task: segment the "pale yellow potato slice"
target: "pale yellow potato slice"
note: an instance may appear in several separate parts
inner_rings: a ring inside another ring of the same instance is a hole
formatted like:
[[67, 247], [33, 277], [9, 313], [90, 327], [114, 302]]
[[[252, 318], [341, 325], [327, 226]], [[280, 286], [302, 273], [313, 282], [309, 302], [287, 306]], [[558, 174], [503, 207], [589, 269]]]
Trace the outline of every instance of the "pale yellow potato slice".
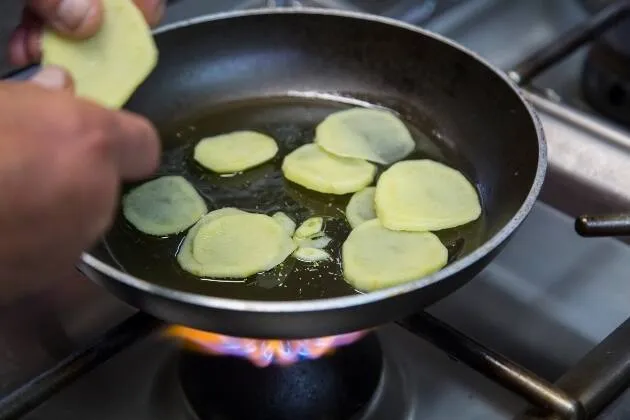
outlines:
[[375, 197], [376, 187], [368, 187], [354, 194], [351, 198], [346, 208], [346, 217], [350, 225], [353, 229], [367, 221], [377, 218], [374, 201], [375, 201]]
[[330, 259], [330, 254], [322, 249], [305, 247], [301, 247], [293, 252], [293, 256], [297, 259], [304, 262], [310, 262], [308, 263], [323, 261]]
[[296, 229], [296, 222], [283, 212], [277, 212], [272, 215], [273, 219], [282, 226], [289, 236], [293, 235]]
[[315, 144], [306, 144], [295, 150], [285, 157], [282, 167], [284, 175], [287, 179], [308, 189], [322, 193], [342, 195], [355, 192], [371, 184], [376, 173], [376, 166], [364, 160], [340, 157], [327, 153]]
[[322, 231], [324, 224], [323, 217], [311, 217], [302, 223], [297, 229], [294, 234], [294, 237], [298, 239], [308, 238], [318, 234]]
[[266, 271], [270, 270], [281, 264], [285, 262], [287, 258], [296, 250], [298, 246], [294, 242], [294, 241], [288, 236], [282, 238], [282, 242], [278, 249], [278, 253], [265, 270]]
[[448, 258], [447, 248], [442, 244], [437, 236], [429, 232], [410, 232], [394, 231], [384, 228], [377, 218], [362, 224], [352, 231], [342, 246], [342, 263], [344, 276], [347, 282], [359, 291], [372, 291], [410, 282], [437, 271], [446, 265]]
[[122, 206], [123, 214], [130, 223], [139, 230], [145, 233], [156, 236], [163, 236], [182, 232], [194, 224], [209, 211], [203, 199], [196, 190], [187, 180], [180, 176], [164, 176], [142, 184], [125, 195], [122, 200]]
[[482, 209], [476, 189], [459, 171], [432, 160], [413, 160], [396, 163], [381, 175], [376, 188], [375, 199], [376, 211], [381, 222], [387, 229], [413, 231], [434, 231], [461, 226], [477, 219], [481, 214]]
[[245, 214], [224, 216], [201, 227], [193, 240], [192, 249], [193, 258], [203, 264], [206, 275], [214, 277], [233, 278], [244, 278], [263, 271], [267, 271], [277, 265], [276, 260], [288, 237], [281, 226], [269, 216], [258, 214]]
[[219, 218], [230, 215], [243, 214], [248, 214], [245, 212], [236, 208], [229, 207], [212, 211], [200, 219], [188, 232], [177, 253], [176, 257], [179, 264], [184, 270], [198, 276], [204, 276], [203, 265], [196, 260], [192, 254], [192, 243], [198, 232], [201, 227]]
[[201, 277], [228, 278], [245, 278], [257, 273], [269, 270], [280, 264], [295, 250], [296, 246], [283, 228], [272, 218], [265, 215], [248, 213], [237, 209], [227, 208], [210, 213], [191, 229], [181, 246], [177, 256], [178, 262], [184, 270]]
[[258, 166], [272, 159], [278, 153], [278, 147], [274, 139], [266, 135], [253, 131], [237, 131], [230, 133], [224, 134], [203, 139], [197, 144], [194, 150], [194, 158], [200, 165], [217, 173], [237, 173]]
[[354, 108], [331, 114], [317, 126], [316, 131], [315, 143], [330, 153], [342, 157], [363, 159], [382, 164], [389, 164], [401, 160], [414, 150], [416, 144], [405, 124], [391, 112], [383, 109]]
[[226, 207], [220, 209], [214, 210], [205, 215], [198, 223], [196, 227], [198, 228], [215, 220], [222, 217], [231, 215], [250, 214], [235, 207]]
[[75, 40], [63, 37], [54, 31], [46, 29], [43, 34], [41, 43], [43, 57], [41, 62], [45, 65], [55, 65], [65, 68], [73, 77], [76, 96], [92, 100], [104, 106], [115, 109], [122, 107], [155, 67], [158, 59], [158, 52], [149, 27], [142, 14], [130, 0], [103, 0], [104, 18], [102, 27], [97, 34], [87, 40]]

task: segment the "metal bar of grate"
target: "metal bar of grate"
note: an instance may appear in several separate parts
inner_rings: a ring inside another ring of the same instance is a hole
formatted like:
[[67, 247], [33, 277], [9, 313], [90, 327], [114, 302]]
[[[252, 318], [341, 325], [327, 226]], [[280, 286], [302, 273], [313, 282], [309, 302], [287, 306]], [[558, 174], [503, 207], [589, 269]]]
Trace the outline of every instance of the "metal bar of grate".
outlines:
[[[580, 408], [585, 419], [594, 419], [630, 386], [630, 319], [628, 319], [555, 383], [554, 388], [573, 398]], [[527, 84], [540, 74], [588, 42], [596, 38], [621, 20], [630, 16], [630, 0], [616, 1], [584, 23], [575, 27], [518, 64], [509, 74], [512, 79], [521, 86]], [[535, 404], [515, 419], [520, 420], [556, 420], [564, 418], [560, 412]]]
[[54, 367], [26, 384], [0, 401], [0, 420], [9, 420], [18, 419], [44, 402], [53, 395], [72, 382], [101, 364], [139, 340], [157, 329], [163, 323], [149, 315], [139, 312], [107, 332], [92, 345], [85, 349], [71, 355]]
[[594, 39], [612, 27], [622, 19], [630, 15], [630, 0], [616, 1], [585, 22], [576, 26], [558, 38], [554, 39], [551, 43], [529, 56], [508, 73], [511, 79], [522, 86], [527, 84], [544, 71], [560, 61], [586, 43]]
[[425, 339], [455, 358], [502, 386], [518, 394], [534, 405], [559, 415], [559, 419], [566, 420], [580, 420], [585, 419], [584, 413], [580, 404], [569, 396], [566, 392], [511, 361], [503, 356], [489, 349], [425, 312], [421, 312], [397, 323], [412, 333]]
[[[630, 319], [628, 319], [592, 350], [587, 355], [556, 382], [555, 386], [575, 398], [581, 404], [586, 419], [594, 419], [630, 386]], [[537, 407], [530, 407], [516, 420], [555, 420], [559, 418], [553, 413], [541, 410]]]

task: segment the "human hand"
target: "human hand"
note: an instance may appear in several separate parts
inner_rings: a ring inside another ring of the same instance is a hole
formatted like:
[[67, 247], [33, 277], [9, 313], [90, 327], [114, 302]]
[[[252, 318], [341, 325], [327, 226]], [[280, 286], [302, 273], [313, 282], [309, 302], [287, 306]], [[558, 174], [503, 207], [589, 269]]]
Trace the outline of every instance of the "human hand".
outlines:
[[0, 227], [0, 280], [6, 279], [16, 283], [14, 287], [34, 287], [33, 282], [67, 271], [76, 263], [80, 254], [98, 240], [111, 224], [117, 206], [120, 180], [137, 180], [150, 175], [158, 165], [160, 148], [157, 134], [149, 122], [139, 116], [123, 111], [113, 111], [76, 97], [72, 94], [70, 78], [60, 69], [52, 67], [44, 70], [28, 82], [0, 82]]
[[[85, 38], [94, 34], [100, 26], [103, 16], [102, 0], [26, 0], [26, 5], [23, 13], [21, 22], [14, 32], [9, 42], [9, 59], [14, 66], [25, 66], [39, 61], [41, 57], [41, 34], [43, 25], [49, 25], [59, 32], [70, 37]], [[164, 12], [165, 6], [165, 0], [129, 0], [134, 2], [142, 12], [150, 25], [154, 26], [158, 24]]]

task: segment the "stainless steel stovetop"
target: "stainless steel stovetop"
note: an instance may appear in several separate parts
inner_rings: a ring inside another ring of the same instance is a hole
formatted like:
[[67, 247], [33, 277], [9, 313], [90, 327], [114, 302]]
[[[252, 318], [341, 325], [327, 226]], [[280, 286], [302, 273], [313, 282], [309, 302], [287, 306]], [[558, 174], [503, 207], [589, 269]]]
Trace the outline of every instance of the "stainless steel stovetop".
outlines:
[[[498, 259], [477, 279], [430, 310], [436, 316], [551, 381], [557, 378], [628, 317], [627, 300], [629, 289], [627, 274], [630, 267], [630, 250], [619, 242], [608, 240], [576, 240], [570, 219], [541, 203], [520, 231]], [[392, 419], [418, 420], [479, 419], [488, 420], [513, 418], [527, 406], [526, 402], [462, 364], [456, 362], [430, 344], [394, 325], [382, 328], [378, 333], [387, 360], [383, 383], [372, 413], [361, 420], [385, 419], [384, 412]], [[29, 420], [44, 419], [140, 420], [193, 419], [179, 390], [174, 364], [179, 347], [156, 335], [135, 345], [72, 384], [25, 418]], [[617, 413], [602, 419], [626, 418]], [[630, 405], [618, 408], [630, 414]], [[404, 392], [405, 398], [400, 398], [399, 392]]]
[[[543, 195], [528, 220], [498, 258], [471, 283], [427, 310], [430, 314], [553, 383], [630, 316], [630, 249], [625, 243], [610, 239], [584, 239], [574, 234], [573, 217], [585, 212], [630, 209], [630, 132], [590, 112], [581, 102], [577, 81], [584, 55], [583, 50], [536, 79], [528, 97], [537, 107], [548, 138], [550, 170]], [[382, 327], [378, 333], [387, 362], [382, 386], [366, 419], [399, 418], [412, 419], [512, 419], [527, 407], [527, 402], [395, 324]], [[344, 6], [357, 7], [418, 23], [466, 45], [506, 71], [529, 54], [588, 16], [575, 0], [542, 1], [478, 0], [437, 2], [422, 9], [417, 1], [346, 1]], [[193, 418], [178, 394], [173, 368], [176, 345], [154, 335], [134, 345], [62, 390], [24, 418], [35, 419], [186, 419]], [[85, 294], [101, 308], [99, 320], [77, 325], [77, 318], [91, 311], [80, 307], [59, 317], [68, 337], [67, 351], [78, 347], [132, 311], [92, 287]], [[165, 23], [242, 6], [258, 6], [253, 2], [181, 0], [170, 8]], [[0, 324], [0, 360], [34, 364], [19, 355], [21, 347], [11, 342], [11, 329]], [[630, 418], [630, 395], [624, 395], [598, 418], [607, 419]], [[42, 369], [63, 356], [63, 350], [53, 354], [49, 346], [39, 345], [48, 358], [31, 356]], [[15, 372], [0, 367], [0, 391], [8, 391], [17, 384]], [[67, 280], [68, 287], [80, 290], [83, 279]], [[403, 402], [391, 393], [404, 392]], [[401, 415], [383, 415], [391, 408]]]

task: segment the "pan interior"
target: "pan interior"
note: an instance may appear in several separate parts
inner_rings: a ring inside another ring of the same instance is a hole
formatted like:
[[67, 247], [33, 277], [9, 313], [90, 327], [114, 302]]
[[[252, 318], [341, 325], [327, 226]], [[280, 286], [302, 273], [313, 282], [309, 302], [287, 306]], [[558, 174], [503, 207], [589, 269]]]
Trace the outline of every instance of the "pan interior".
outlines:
[[[183, 271], [177, 263], [175, 256], [185, 234], [164, 238], [153, 238], [139, 232], [126, 222], [120, 211], [114, 225], [105, 240], [106, 247], [121, 269], [135, 276], [173, 289], [211, 296], [250, 300], [285, 301], [339, 297], [359, 293], [343, 280], [340, 257], [341, 245], [351, 230], [343, 214], [350, 196], [334, 196], [313, 192], [291, 183], [284, 178], [280, 169], [283, 157], [298, 146], [312, 141], [316, 125], [331, 113], [353, 106], [348, 99], [311, 95], [311, 97], [285, 96], [264, 97], [238, 100], [208, 107], [160, 127], [164, 148], [162, 164], [156, 176], [180, 174], [192, 183], [205, 199], [210, 210], [231, 206], [248, 211], [271, 214], [277, 211], [284, 211], [299, 224], [310, 216], [323, 216], [325, 220], [325, 233], [333, 239], [328, 249], [334, 257], [333, 261], [314, 264], [300, 262], [290, 257], [280, 266], [269, 272], [251, 277], [245, 280], [202, 280]], [[219, 176], [197, 165], [192, 159], [193, 147], [201, 138], [237, 130], [255, 130], [272, 136], [278, 143], [280, 151], [272, 161], [261, 166], [233, 176]], [[463, 172], [479, 188], [473, 173], [466, 169], [474, 167], [459, 155], [453, 147], [443, 144], [439, 132], [429, 118], [402, 106], [400, 116], [409, 128], [417, 144], [416, 151], [405, 159], [429, 158], [442, 162]], [[436, 232], [449, 250], [449, 263], [466, 255], [487, 240], [485, 212], [480, 219], [463, 227]], [[127, 191], [136, 185], [126, 185], [123, 192]]]

